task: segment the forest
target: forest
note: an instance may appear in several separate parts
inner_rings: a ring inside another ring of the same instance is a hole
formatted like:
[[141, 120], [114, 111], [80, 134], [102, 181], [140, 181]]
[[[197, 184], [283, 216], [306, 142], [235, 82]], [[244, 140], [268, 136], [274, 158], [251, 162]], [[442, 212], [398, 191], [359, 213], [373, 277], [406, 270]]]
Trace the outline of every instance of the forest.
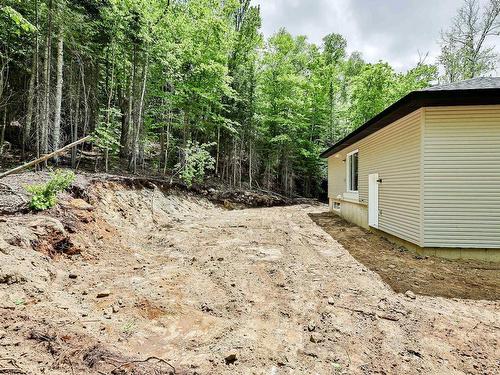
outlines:
[[[309, 42], [306, 36], [295, 36], [282, 28], [266, 40], [261, 31], [260, 7], [248, 0], [4, 0], [0, 4], [0, 156], [18, 149], [19, 161], [33, 159], [89, 135], [94, 141], [72, 151], [68, 162], [75, 168], [84, 155], [97, 155], [95, 169], [105, 171], [117, 168], [131, 172], [176, 176], [190, 184], [208, 174], [233, 187], [247, 186], [277, 191], [287, 195], [318, 196], [326, 173], [320, 152], [409, 92], [437, 83], [449, 82], [491, 74], [498, 59], [495, 50], [487, 43], [498, 34], [499, 1], [465, 0], [447, 30], [443, 30], [440, 38], [441, 53], [437, 61], [430, 61], [424, 51], [409, 71], [399, 72], [386, 62], [367, 63], [360, 52], [348, 52], [348, 41], [339, 33], [326, 34], [320, 46]], [[62, 163], [55, 157], [49, 164]]]

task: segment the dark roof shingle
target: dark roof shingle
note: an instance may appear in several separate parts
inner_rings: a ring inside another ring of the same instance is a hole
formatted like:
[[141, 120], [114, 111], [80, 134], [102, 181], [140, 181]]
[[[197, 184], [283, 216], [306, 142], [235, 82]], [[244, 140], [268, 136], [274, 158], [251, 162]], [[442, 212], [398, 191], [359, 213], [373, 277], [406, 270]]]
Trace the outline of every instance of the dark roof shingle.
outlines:
[[419, 90], [420, 91], [437, 91], [460, 90], [466, 90], [489, 89], [493, 89], [500, 88], [500, 77], [478, 77], [480, 78], [475, 78], [452, 83], [441, 85], [433, 86]]

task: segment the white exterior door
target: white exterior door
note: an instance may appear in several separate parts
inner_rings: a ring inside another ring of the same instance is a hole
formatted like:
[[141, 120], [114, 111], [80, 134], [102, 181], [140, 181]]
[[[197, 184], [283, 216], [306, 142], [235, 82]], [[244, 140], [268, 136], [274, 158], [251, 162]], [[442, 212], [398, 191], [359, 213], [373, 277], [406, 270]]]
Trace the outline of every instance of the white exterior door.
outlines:
[[379, 208], [378, 206], [379, 202], [379, 182], [378, 184], [379, 177], [378, 172], [374, 174], [369, 174], [368, 179], [368, 223], [370, 227], [378, 228], [378, 224]]

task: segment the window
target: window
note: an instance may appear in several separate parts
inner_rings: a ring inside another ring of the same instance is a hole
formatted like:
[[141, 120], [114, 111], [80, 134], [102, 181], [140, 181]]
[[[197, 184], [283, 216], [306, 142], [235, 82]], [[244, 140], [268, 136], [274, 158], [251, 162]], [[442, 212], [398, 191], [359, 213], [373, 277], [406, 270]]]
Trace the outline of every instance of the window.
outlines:
[[333, 209], [336, 211], [340, 211], [341, 206], [340, 203], [341, 202], [333, 202]]
[[348, 192], [358, 192], [358, 149], [348, 154], [346, 159], [347, 169], [347, 188]]

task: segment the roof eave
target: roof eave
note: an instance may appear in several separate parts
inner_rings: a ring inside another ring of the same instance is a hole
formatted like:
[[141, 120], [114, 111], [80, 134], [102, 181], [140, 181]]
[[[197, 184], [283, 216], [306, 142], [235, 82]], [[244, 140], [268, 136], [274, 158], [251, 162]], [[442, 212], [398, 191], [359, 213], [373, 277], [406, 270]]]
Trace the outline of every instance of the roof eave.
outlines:
[[500, 104], [500, 89], [494, 87], [493, 89], [455, 90], [429, 91], [416, 91], [412, 92], [393, 104], [339, 141], [320, 154], [320, 157], [327, 158], [332, 155], [368, 136], [414, 111], [423, 107], [440, 106], [479, 105], [483, 105]]

